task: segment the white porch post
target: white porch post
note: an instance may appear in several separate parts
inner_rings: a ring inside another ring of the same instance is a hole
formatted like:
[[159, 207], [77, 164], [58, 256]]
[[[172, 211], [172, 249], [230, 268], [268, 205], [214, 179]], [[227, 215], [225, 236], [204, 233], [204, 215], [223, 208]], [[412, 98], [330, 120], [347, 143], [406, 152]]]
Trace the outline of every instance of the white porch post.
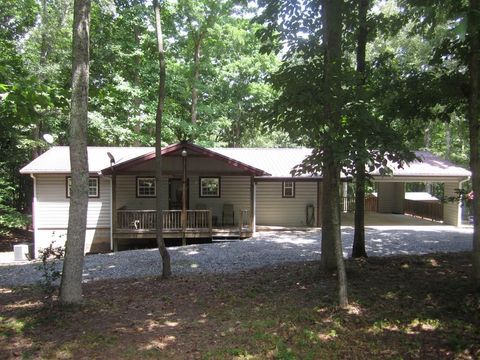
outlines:
[[115, 252], [116, 251], [118, 251], [118, 245], [116, 240], [115, 239], [115, 233], [117, 229], [117, 218], [116, 207], [117, 209], [116, 202], [116, 176], [115, 172], [113, 172], [111, 178], [111, 250]]
[[[461, 206], [460, 202], [456, 200], [452, 202], [447, 202], [443, 204], [443, 213], [444, 223], [449, 225], [458, 226], [461, 224], [461, 210], [460, 206]], [[455, 190], [461, 186], [457, 181], [456, 183], [444, 183], [444, 195], [446, 198], [453, 197], [457, 197]]]
[[183, 167], [182, 182], [182, 211], [181, 215], [182, 231], [182, 245], [185, 246], [186, 244], [186, 237], [187, 215], [186, 209], [187, 205], [186, 190], [187, 162], [187, 151], [184, 147], [181, 152], [182, 158]]
[[250, 208], [250, 219], [252, 231], [252, 233], [256, 233], [256, 183], [253, 176], [251, 176], [250, 192], [251, 196], [250, 203], [251, 201]]
[[343, 212], [346, 213], [348, 212], [348, 184], [345, 180], [342, 185], [342, 202]]

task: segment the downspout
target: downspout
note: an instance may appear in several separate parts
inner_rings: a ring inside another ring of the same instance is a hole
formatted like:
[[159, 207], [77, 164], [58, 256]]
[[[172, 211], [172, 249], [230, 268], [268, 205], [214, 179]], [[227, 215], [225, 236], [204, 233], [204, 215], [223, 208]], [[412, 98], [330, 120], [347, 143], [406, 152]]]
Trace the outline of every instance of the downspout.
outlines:
[[[462, 205], [460, 201], [459, 201], [458, 205], [457, 220], [457, 227], [462, 225]], [[462, 186], [465, 182], [470, 181], [470, 177], [468, 177], [468, 178], [459, 182], [459, 189], [461, 190], [463, 186]]]
[[37, 201], [37, 187], [36, 178], [33, 174], [29, 174], [33, 180], [33, 189], [32, 210], [32, 218], [33, 236], [34, 248], [32, 256], [34, 258], [36, 258], [37, 250], [37, 245], [36, 241], [37, 237], [36, 215]]

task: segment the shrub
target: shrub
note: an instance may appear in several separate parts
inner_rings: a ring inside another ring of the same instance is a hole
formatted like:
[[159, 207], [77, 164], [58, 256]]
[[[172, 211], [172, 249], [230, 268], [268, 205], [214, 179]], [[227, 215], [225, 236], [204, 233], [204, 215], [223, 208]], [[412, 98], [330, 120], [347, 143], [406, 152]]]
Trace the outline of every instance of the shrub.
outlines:
[[65, 252], [65, 248], [61, 246], [54, 247], [55, 240], [49, 246], [38, 251], [42, 262], [38, 267], [42, 274], [42, 279], [38, 282], [41, 288], [46, 300], [51, 303], [53, 297], [58, 290], [58, 286], [57, 281], [61, 276], [62, 272], [58, 268], [59, 263], [61, 259], [63, 259]]

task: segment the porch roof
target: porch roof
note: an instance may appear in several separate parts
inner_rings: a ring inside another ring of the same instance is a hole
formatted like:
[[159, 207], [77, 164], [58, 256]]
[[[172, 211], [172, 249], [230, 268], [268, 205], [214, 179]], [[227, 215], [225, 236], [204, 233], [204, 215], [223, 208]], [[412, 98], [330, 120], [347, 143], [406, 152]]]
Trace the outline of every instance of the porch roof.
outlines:
[[[216, 151], [209, 149], [187, 142], [182, 142], [174, 144], [162, 148], [161, 155], [164, 156], [174, 155], [181, 156], [183, 149], [187, 150], [189, 156], [199, 156], [215, 159], [220, 161], [231, 167], [240, 169], [254, 176], [268, 176], [272, 175], [266, 171], [234, 158], [225, 155]], [[117, 171], [131, 167], [154, 159], [156, 155], [155, 149], [151, 147], [149, 152], [131, 159], [121, 162], [117, 162], [112, 166], [104, 168], [101, 172], [106, 175], [111, 174], [115, 171]]]

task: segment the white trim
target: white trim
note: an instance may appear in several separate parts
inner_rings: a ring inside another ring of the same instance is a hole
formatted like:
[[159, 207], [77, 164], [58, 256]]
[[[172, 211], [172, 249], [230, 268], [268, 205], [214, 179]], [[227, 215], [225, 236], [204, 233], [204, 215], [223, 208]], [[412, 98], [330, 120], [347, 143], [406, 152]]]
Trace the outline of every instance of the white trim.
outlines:
[[256, 182], [253, 182], [253, 213], [252, 228], [252, 232], [255, 233], [256, 231]]
[[[89, 176], [88, 179], [88, 198], [100, 198], [100, 177], [98, 176]], [[69, 198], [71, 197], [71, 184], [72, 178], [71, 176], [67, 176], [66, 187], [66, 197]], [[96, 192], [95, 194], [96, 195], [90, 194], [90, 182], [91, 180], [95, 180], [96, 184], [95, 188]]]
[[[215, 176], [200, 176], [199, 179], [199, 198], [220, 198], [221, 196], [221, 177]], [[216, 182], [216, 193], [204, 193], [205, 188], [204, 185], [204, 180], [208, 181], [215, 180]]]
[[[137, 176], [136, 179], [136, 197], [139, 198], [153, 198], [157, 196], [156, 181], [154, 176]], [[140, 194], [139, 189], [140, 191], [140, 181], [143, 181], [152, 181], [153, 179], [153, 186], [154, 194], [150, 194], [144, 195], [146, 194]]]
[[375, 175], [371, 178], [375, 182], [425, 182], [429, 181], [434, 182], [457, 182], [464, 181], [470, 179], [467, 176], [463, 177], [454, 176], [450, 177], [446, 176], [428, 176], [418, 175], [406, 176], [394, 175], [390, 177], [375, 176]]
[[[295, 184], [294, 180], [286, 180], [282, 182], [282, 197], [285, 198], [295, 198]], [[287, 190], [291, 190], [291, 194], [287, 194]]]
[[110, 235], [110, 251], [113, 251], [113, 207], [113, 190], [112, 181], [113, 183], [112, 177], [109, 178], [110, 182]]
[[[458, 204], [457, 221], [457, 227], [461, 226], [462, 224], [462, 215], [463, 209], [461, 201], [459, 201]], [[471, 179], [467, 179], [460, 181], [458, 184], [460, 191], [462, 188], [463, 183], [464, 183], [470, 180]]]
[[32, 174], [30, 174], [30, 175], [33, 180], [33, 189], [32, 210], [32, 225], [34, 233], [33, 239], [34, 241], [34, 247], [32, 257], [35, 259], [37, 255], [37, 250], [36, 246], [37, 242], [36, 243], [38, 229], [37, 228], [36, 218], [37, 200], [37, 181], [36, 177]]

